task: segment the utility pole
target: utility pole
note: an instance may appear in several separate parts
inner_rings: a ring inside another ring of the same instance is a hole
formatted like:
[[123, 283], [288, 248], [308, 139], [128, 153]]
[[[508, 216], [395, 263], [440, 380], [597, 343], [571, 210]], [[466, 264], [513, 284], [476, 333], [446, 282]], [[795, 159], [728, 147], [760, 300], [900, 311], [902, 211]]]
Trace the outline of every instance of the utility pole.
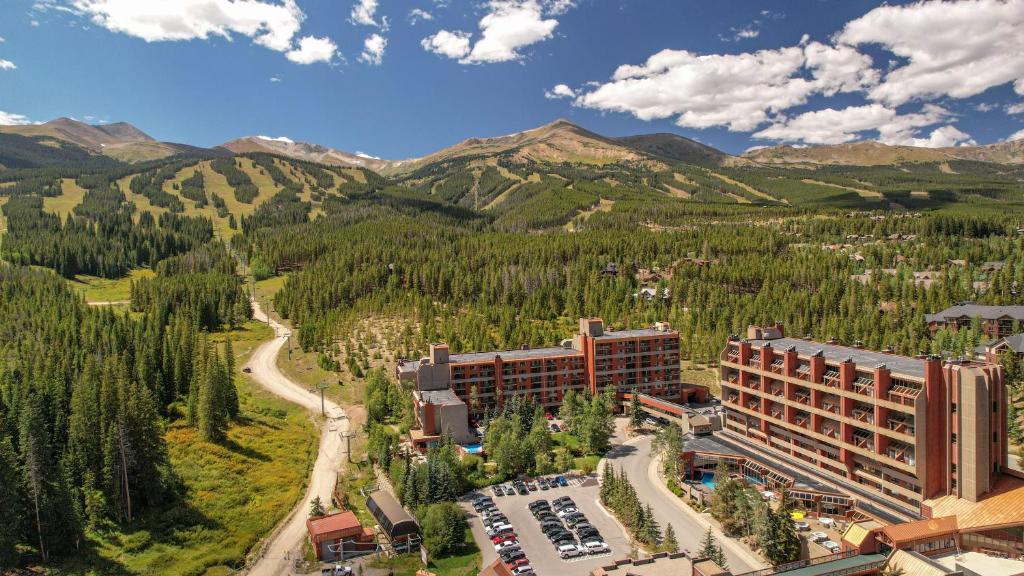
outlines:
[[322, 412], [322, 416], [326, 416], [325, 409], [324, 390], [330, 386], [330, 385], [325, 382], [323, 382], [318, 385], [320, 392], [321, 398]]

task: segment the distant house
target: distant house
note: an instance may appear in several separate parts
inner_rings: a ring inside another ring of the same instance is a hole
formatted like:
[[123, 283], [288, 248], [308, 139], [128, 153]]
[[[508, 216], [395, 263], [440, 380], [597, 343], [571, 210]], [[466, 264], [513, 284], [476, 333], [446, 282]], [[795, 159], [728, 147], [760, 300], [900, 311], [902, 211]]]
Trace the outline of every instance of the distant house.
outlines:
[[981, 267], [981, 272], [991, 273], [1001, 271], [1004, 267], [1005, 264], [1004, 261], [988, 261], [983, 263]]
[[926, 288], [930, 288], [934, 282], [940, 278], [941, 274], [940, 272], [931, 270], [927, 270], [923, 271], [917, 271], [913, 273], [913, 279], [915, 284]]
[[618, 263], [614, 262], [608, 262], [602, 270], [600, 274], [607, 276], [617, 276], [619, 273], [619, 267]]
[[932, 336], [940, 329], [956, 330], [972, 326], [975, 317], [980, 320], [983, 335], [991, 339], [997, 339], [1009, 336], [1019, 330], [1020, 325], [1024, 322], [1024, 306], [991, 306], [979, 305], [972, 302], [963, 302], [934, 314], [927, 314], [925, 318]]
[[310, 518], [306, 522], [310, 540], [318, 559], [322, 561], [336, 561], [374, 552], [377, 547], [372, 529], [362, 527], [358, 519], [352, 511], [342, 511], [336, 513]]
[[975, 350], [977, 357], [991, 362], [998, 362], [1000, 357], [1003, 353], [1008, 351], [1013, 353], [1020, 359], [1024, 359], [1024, 333], [1016, 334], [997, 339], [977, 347]]

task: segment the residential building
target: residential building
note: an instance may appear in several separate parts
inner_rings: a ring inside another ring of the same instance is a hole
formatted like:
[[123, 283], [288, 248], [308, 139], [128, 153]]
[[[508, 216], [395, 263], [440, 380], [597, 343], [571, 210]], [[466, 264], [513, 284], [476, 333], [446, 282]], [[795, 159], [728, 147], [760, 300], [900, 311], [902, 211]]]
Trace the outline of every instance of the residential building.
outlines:
[[470, 432], [468, 425], [468, 413], [466, 403], [459, 399], [451, 389], [441, 390], [414, 390], [413, 394], [415, 418], [418, 426], [409, 432], [414, 445], [422, 450], [439, 441], [443, 435], [448, 435], [457, 444], [466, 444], [474, 441], [477, 437]]
[[782, 325], [767, 327], [750, 326], [746, 339], [731, 337], [721, 356], [721, 385], [726, 414], [724, 435], [738, 438], [770, 455], [775, 454], [841, 483], [854, 483], [893, 506], [919, 514], [925, 501], [947, 495], [973, 502], [992, 490], [999, 475], [1007, 467], [1006, 395], [1001, 365], [968, 360], [946, 361], [936, 356], [907, 357], [850, 346], [784, 337]]
[[998, 362], [1003, 354], [1007, 352], [1011, 353], [1019, 359], [1024, 359], [1024, 332], [1000, 338], [979, 346], [975, 348], [975, 353], [977, 358], [991, 362]]
[[1024, 306], [991, 306], [979, 305], [972, 302], [963, 302], [934, 314], [927, 314], [925, 318], [930, 332], [933, 336], [939, 329], [948, 329], [954, 331], [972, 326], [976, 317], [979, 321], [982, 334], [989, 339], [999, 339], [1021, 331], [1021, 326], [1024, 322]]
[[456, 397], [467, 404], [469, 415], [479, 415], [488, 407], [495, 407], [513, 395], [529, 397], [549, 409], [557, 408], [568, 390], [596, 393], [610, 386], [616, 391], [619, 402], [634, 389], [648, 395], [684, 402], [693, 398], [706, 401], [706, 388], [693, 386], [683, 386], [680, 381], [679, 334], [666, 323], [659, 323], [649, 328], [617, 331], [606, 330], [600, 318], [582, 318], [578, 333], [557, 347], [451, 354], [446, 344], [431, 344], [429, 356], [417, 362], [401, 361], [395, 373], [400, 380], [414, 383], [417, 391], [452, 390]]
[[341, 560], [377, 551], [373, 529], [363, 528], [353, 511], [341, 511], [335, 513], [309, 518], [306, 522], [310, 542], [318, 559], [324, 561], [334, 561]]

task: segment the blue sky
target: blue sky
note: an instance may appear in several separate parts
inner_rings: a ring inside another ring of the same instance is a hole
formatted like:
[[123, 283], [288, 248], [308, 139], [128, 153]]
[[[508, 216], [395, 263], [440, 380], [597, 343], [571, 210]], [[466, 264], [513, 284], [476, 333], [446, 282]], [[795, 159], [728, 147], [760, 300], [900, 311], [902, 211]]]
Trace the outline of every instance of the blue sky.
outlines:
[[31, 122], [67, 116], [90, 122], [129, 121], [158, 139], [209, 146], [244, 135], [281, 136], [394, 159], [423, 155], [468, 137], [501, 135], [537, 126], [562, 116], [606, 136], [671, 131], [732, 152], [775, 143], [816, 144], [875, 139], [894, 144], [939, 145], [995, 142], [1024, 134], [1024, 0], [961, 0], [903, 5], [854, 0], [746, 1], [616, 0], [4, 0], [0, 16], [0, 123]]

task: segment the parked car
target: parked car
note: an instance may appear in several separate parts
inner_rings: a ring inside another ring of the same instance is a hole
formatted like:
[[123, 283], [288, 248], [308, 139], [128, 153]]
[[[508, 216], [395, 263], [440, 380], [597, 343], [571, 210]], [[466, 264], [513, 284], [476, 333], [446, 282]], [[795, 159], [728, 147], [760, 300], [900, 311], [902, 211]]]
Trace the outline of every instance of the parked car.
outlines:
[[557, 423], [552, 423], [550, 426], [551, 431], [556, 433], [561, 431], [561, 429]]
[[506, 551], [499, 553], [499, 555], [503, 562], [507, 563], [526, 558], [526, 556], [524, 552], [520, 550], [515, 550], [511, 551]]
[[595, 540], [593, 541], [586, 541], [583, 545], [588, 551], [591, 554], [603, 553], [609, 550], [607, 544], [602, 541]]
[[557, 516], [561, 518], [565, 517], [567, 515], [578, 512], [578, 509], [573, 506], [567, 506], [557, 511]]
[[511, 569], [514, 569], [521, 566], [525, 566], [529, 565], [528, 559], [524, 557], [505, 564]]
[[528, 564], [523, 566], [519, 566], [512, 570], [512, 573], [516, 576], [525, 576], [534, 574], [532, 569]]
[[247, 366], [243, 368], [243, 372], [248, 374], [249, 373], [253, 372], [252, 371], [250, 367]]
[[483, 525], [487, 528], [502, 524], [508, 524], [508, 518], [503, 515], [498, 515], [484, 519], [483, 520]]
[[492, 492], [494, 496], [503, 496], [505, 495], [502, 486], [498, 485], [496, 485], [492, 487]]
[[532, 511], [541, 508], [550, 508], [550, 504], [546, 500], [541, 499], [532, 501], [528, 504], [528, 508]]
[[502, 542], [511, 541], [517, 541], [517, 536], [513, 533], [505, 533], [492, 537], [491, 540], [493, 544], [498, 544]]
[[519, 495], [526, 495], [528, 494], [528, 490], [524, 482], [520, 482], [517, 484], [515, 484], [516, 491], [517, 491]]
[[557, 551], [561, 559], [567, 559], [576, 557], [582, 554], [575, 544], [565, 544], [558, 546]]
[[512, 533], [514, 530], [512, 526], [508, 524], [498, 524], [491, 527], [487, 532], [488, 536], [492, 537], [496, 535], [507, 533]]
[[482, 511], [485, 508], [494, 506], [494, 502], [492, 498], [488, 497], [480, 497], [475, 499], [471, 502], [475, 510], [478, 512]]
[[545, 418], [548, 420], [553, 420], [554, 417], [553, 416], [550, 412], [546, 412], [545, 414]]
[[551, 477], [544, 480], [548, 483], [548, 484], [550, 488], [555, 488], [559, 487], [559, 483], [555, 477]]
[[531, 492], [537, 491], [538, 487], [536, 482], [532, 480], [531, 480], [526, 483], [526, 485], [527, 489]]
[[580, 540], [592, 541], [593, 540], [601, 540], [602, 538], [601, 534], [595, 529], [591, 529], [589, 530], [576, 532]]
[[574, 501], [569, 496], [564, 496], [555, 500], [552, 504], [555, 509], [559, 510], [563, 508], [571, 506], [575, 506]]
[[794, 521], [794, 528], [798, 531], [806, 531], [810, 530], [810, 526], [807, 522], [801, 521]]
[[823, 542], [828, 540], [829, 538], [827, 534], [823, 532], [814, 532], [809, 535], [809, 540], [813, 542]]
[[566, 531], [560, 532], [555, 532], [548, 536], [550, 541], [555, 545], [559, 545], [565, 543], [575, 543], [575, 537], [570, 533]]
[[517, 540], [509, 540], [494, 545], [495, 551], [499, 553], [504, 550], [508, 550], [521, 549], [521, 548]]
[[568, 486], [568, 482], [566, 478], [563, 476], [558, 476], [556, 479], [560, 486], [564, 487]]

